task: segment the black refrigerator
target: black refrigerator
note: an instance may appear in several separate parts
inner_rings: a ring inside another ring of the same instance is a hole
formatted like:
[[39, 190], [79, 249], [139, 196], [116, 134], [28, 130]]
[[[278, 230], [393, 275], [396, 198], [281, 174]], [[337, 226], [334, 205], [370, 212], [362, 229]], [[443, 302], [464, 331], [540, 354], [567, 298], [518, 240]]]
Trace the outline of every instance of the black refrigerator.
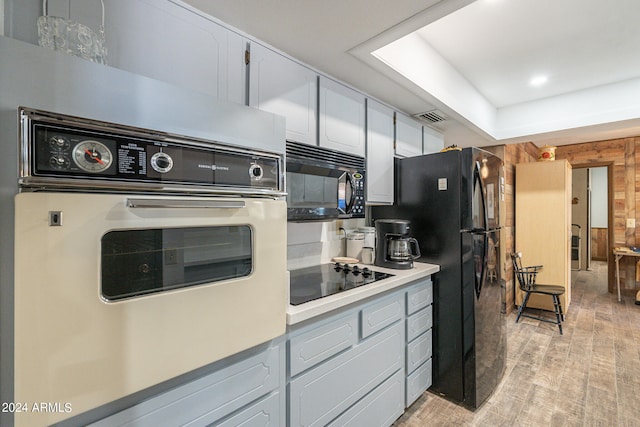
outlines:
[[430, 390], [471, 408], [478, 408], [495, 389], [503, 374], [506, 357], [506, 329], [504, 303], [505, 286], [501, 276], [499, 249], [500, 237], [499, 216], [502, 179], [502, 160], [490, 153], [475, 147], [395, 160], [396, 181], [394, 206], [371, 207], [371, 219], [394, 218], [411, 220], [411, 234], [418, 240], [422, 256], [418, 261], [440, 265], [441, 270], [434, 275], [433, 384]]

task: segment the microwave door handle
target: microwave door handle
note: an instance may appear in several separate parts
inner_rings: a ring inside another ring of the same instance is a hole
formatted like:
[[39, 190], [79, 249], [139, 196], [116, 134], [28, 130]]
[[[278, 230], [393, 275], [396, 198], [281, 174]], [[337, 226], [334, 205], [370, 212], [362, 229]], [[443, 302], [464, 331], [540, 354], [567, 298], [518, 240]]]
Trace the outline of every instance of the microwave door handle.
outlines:
[[355, 194], [356, 196], [355, 186], [350, 174], [345, 173], [346, 180], [345, 191], [345, 198], [347, 202], [346, 205], [346, 213], [350, 213], [355, 202]]
[[130, 208], [205, 208], [228, 209], [238, 209], [247, 207], [245, 201], [240, 200], [236, 201], [200, 200], [183, 200], [161, 199], [147, 199], [127, 198], [126, 206]]

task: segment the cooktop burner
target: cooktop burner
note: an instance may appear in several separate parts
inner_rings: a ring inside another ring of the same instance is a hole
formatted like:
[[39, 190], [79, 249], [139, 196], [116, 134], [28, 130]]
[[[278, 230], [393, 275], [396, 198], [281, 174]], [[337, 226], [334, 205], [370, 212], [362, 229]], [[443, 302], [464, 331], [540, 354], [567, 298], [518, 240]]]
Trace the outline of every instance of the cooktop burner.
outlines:
[[367, 267], [362, 267], [345, 264], [335, 263], [336, 264], [329, 263], [290, 271], [290, 304], [297, 305], [338, 293], [394, 276], [392, 274], [384, 273], [372, 270]]

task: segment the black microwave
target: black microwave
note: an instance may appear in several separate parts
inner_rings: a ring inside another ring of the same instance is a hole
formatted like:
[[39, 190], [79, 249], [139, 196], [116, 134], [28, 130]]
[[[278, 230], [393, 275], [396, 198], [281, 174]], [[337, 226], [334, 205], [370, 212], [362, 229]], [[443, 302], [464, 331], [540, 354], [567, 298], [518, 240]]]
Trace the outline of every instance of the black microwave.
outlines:
[[287, 141], [286, 150], [286, 195], [288, 220], [295, 221], [328, 220], [342, 218], [365, 218], [365, 158], [321, 147]]

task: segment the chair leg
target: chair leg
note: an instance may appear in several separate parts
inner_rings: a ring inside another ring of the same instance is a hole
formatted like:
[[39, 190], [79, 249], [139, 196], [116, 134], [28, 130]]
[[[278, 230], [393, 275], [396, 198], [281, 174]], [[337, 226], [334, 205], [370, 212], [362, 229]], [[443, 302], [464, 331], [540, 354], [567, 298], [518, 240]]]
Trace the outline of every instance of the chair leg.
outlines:
[[565, 320], [565, 317], [563, 312], [559, 297], [557, 297], [558, 301], [558, 306], [560, 314], [561, 319], [564, 323]]
[[524, 291], [526, 292], [523, 300], [520, 307], [519, 308], [516, 320], [516, 322], [517, 324], [523, 312], [524, 308], [525, 308], [530, 295], [530, 292], [528, 292]]
[[561, 316], [562, 316], [560, 307], [560, 303], [559, 299], [557, 295], [552, 295], [553, 299], [556, 318], [557, 320], [557, 324], [559, 328], [560, 335], [564, 334], [563, 333], [562, 331]]

